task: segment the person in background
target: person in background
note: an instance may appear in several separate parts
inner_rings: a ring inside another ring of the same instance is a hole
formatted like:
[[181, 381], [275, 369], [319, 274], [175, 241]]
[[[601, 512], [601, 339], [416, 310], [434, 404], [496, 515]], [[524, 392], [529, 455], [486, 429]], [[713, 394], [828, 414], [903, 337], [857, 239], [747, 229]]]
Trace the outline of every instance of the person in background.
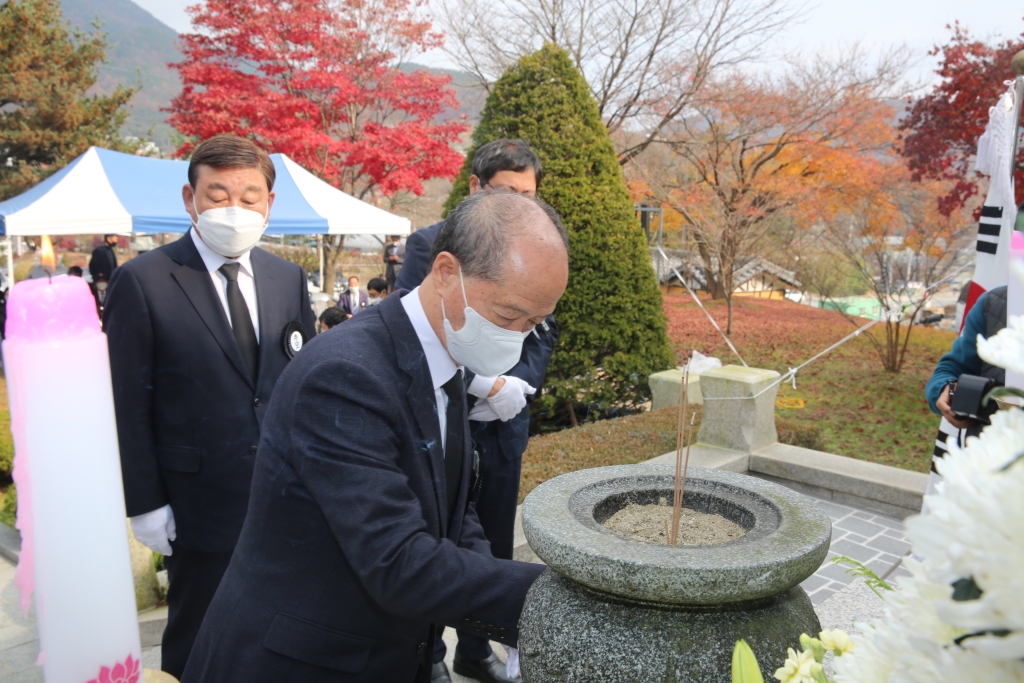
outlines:
[[67, 273], [68, 276], [83, 277], [83, 271], [81, 267], [77, 266], [72, 266], [68, 268]]
[[995, 380], [998, 385], [1005, 384], [1005, 370], [990, 364], [979, 357], [977, 350], [977, 339], [979, 335], [987, 339], [1005, 328], [1007, 319], [1007, 287], [1002, 285], [981, 295], [966, 316], [962, 333], [954, 342], [951, 350], [941, 358], [926, 386], [925, 395], [932, 412], [939, 414], [959, 430], [971, 430], [969, 434], [974, 435], [971, 422], [957, 418], [950, 408], [950, 383], [955, 381], [963, 374], [986, 377]]
[[[480, 455], [482, 488], [475, 508], [495, 558], [512, 559], [515, 523], [522, 458], [528, 444], [530, 415], [528, 405], [537, 388], [541, 387], [558, 335], [554, 317], [548, 316], [524, 341], [519, 363], [501, 377], [476, 376], [469, 372], [470, 429]], [[523, 140], [499, 139], [481, 146], [474, 156], [469, 186], [471, 197], [484, 192], [519, 194], [535, 198], [542, 175], [541, 161]], [[505, 669], [492, 651], [487, 638], [461, 629], [454, 659], [454, 672], [479, 681], [490, 682], [509, 682]], [[437, 236], [444, 226], [442, 222], [411, 234], [407, 241], [405, 262], [396, 284], [399, 290], [416, 288], [432, 266], [430, 255]], [[447, 648], [439, 637], [433, 658], [438, 668], [436, 683], [451, 681], [444, 660]]]
[[319, 319], [321, 332], [326, 331], [336, 326], [347, 319], [346, 314], [339, 308], [335, 306], [326, 308], [321, 314]]
[[367, 283], [368, 303], [371, 306], [377, 305], [382, 302], [388, 293], [388, 284], [384, 279], [378, 278], [373, 278]]
[[397, 278], [403, 266], [404, 257], [406, 248], [401, 242], [400, 236], [396, 235], [391, 235], [389, 244], [385, 245], [383, 252], [383, 259], [386, 265], [386, 286], [388, 293], [393, 292]]
[[181, 683], [420, 683], [448, 679], [447, 668], [432, 665], [432, 645], [441, 625], [452, 624], [516, 648], [518, 624], [528, 589], [545, 568], [538, 564], [493, 558], [473, 506], [475, 451], [469, 433], [463, 368], [497, 376], [517, 363], [520, 343], [555, 309], [568, 278], [567, 235], [553, 209], [523, 196], [486, 193], [463, 201], [451, 214], [436, 242], [431, 274], [418, 289], [392, 297], [312, 342], [282, 375], [267, 418], [252, 484], [252, 500], [236, 553], [201, 630]]
[[361, 291], [359, 278], [355, 275], [348, 278], [348, 290], [341, 295], [337, 306], [343, 310], [347, 318], [351, 318], [369, 305], [367, 292], [362, 290]]
[[275, 168], [266, 152], [247, 139], [223, 134], [202, 142], [193, 150], [181, 196], [193, 227], [181, 239], [135, 258], [114, 271], [103, 317], [108, 343], [126, 508], [135, 537], [149, 548], [164, 555], [169, 578], [168, 619], [162, 642], [162, 669], [180, 679], [207, 610], [231, 558], [248, 509], [251, 480], [264, 418], [279, 376], [315, 329], [304, 270], [257, 247], [273, 207]]
[[93, 250], [88, 267], [92, 281], [91, 288], [97, 303], [97, 310], [102, 314], [106, 299], [108, 284], [118, 266], [115, 249], [118, 242], [118, 235], [105, 235], [103, 242]]
[[109, 234], [104, 236], [103, 242], [93, 250], [88, 267], [93, 281], [103, 280], [109, 283], [114, 271], [118, 266], [115, 249], [118, 243], [118, 236]]

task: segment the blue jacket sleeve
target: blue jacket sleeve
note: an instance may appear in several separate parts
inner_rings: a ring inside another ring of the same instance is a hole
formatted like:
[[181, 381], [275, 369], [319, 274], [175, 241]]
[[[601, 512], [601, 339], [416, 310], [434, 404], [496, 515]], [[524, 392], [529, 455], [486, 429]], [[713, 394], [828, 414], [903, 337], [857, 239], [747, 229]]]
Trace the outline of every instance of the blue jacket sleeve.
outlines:
[[958, 379], [961, 374], [969, 374], [976, 375], [980, 372], [981, 360], [977, 352], [977, 338], [979, 334], [984, 336], [985, 326], [983, 307], [984, 293], [975, 303], [967, 315], [961, 336], [955, 340], [951, 350], [940, 359], [931, 377], [926, 386], [925, 395], [932, 412], [939, 414], [936, 403], [948, 381]]
[[432, 239], [428, 239], [422, 230], [413, 233], [407, 238], [404, 263], [398, 274], [395, 285], [396, 289], [411, 290], [420, 285], [429, 271], [430, 263], [430, 254], [432, 247]]

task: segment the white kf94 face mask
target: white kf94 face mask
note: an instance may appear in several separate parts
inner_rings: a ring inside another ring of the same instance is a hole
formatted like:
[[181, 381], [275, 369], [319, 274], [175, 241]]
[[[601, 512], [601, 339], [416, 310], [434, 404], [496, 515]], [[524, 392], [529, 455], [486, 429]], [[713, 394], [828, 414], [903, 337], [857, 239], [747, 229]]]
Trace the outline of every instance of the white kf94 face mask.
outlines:
[[196, 208], [194, 196], [193, 206], [198, 218], [193, 224], [203, 241], [216, 253], [227, 258], [237, 258], [255, 246], [267, 228], [268, 216], [244, 208], [232, 206], [208, 209], [200, 214]]
[[442, 310], [447, 350], [454, 360], [476, 374], [485, 377], [498, 377], [513, 368], [520, 359], [524, 340], [528, 334], [504, 329], [484, 318], [468, 305], [462, 272], [460, 266], [460, 282], [465, 303], [465, 323], [461, 330], [455, 331], [446, 316], [442, 299]]

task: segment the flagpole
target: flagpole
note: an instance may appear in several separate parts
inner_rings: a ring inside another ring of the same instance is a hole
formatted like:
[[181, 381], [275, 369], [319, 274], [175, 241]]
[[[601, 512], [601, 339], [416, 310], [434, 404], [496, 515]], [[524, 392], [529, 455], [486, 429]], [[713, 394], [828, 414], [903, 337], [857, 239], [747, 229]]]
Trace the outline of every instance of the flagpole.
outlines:
[[1024, 49], [1015, 55], [1012, 60], [1012, 68], [1015, 74], [1015, 110], [1013, 119], [1015, 128], [1014, 133], [1014, 140], [1013, 153], [1010, 159], [1010, 165], [1011, 179], [1014, 174], [1020, 139], [1019, 131], [1022, 109], [1022, 104], [1024, 100]]

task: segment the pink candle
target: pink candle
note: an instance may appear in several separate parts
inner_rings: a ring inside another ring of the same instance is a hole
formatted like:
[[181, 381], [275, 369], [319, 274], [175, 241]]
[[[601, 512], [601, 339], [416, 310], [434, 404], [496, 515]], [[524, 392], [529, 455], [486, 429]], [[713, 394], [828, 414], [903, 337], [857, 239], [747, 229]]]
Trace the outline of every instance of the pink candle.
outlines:
[[49, 683], [84, 683], [107, 680], [116, 672], [123, 681], [140, 681], [140, 643], [125, 518], [125, 512], [106, 338], [102, 333], [89, 287], [80, 277], [26, 280], [15, 285], [9, 295], [3, 357], [7, 380], [15, 451], [14, 474], [19, 496], [17, 527], [22, 531], [22, 552], [16, 576], [26, 612], [34, 589], [45, 680]]

